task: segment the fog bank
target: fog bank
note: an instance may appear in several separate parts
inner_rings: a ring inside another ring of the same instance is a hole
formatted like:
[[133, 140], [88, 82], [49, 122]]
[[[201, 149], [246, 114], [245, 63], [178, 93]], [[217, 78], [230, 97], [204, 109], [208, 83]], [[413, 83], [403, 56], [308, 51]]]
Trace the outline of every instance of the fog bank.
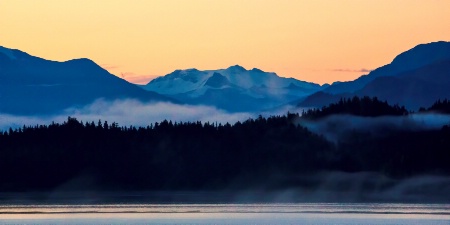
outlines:
[[128, 100], [106, 101], [100, 99], [89, 105], [79, 108], [70, 108], [65, 110], [65, 112], [58, 115], [46, 116], [41, 115], [29, 116], [20, 116], [4, 114], [0, 114], [0, 130], [5, 130], [11, 127], [16, 128], [24, 126], [22, 125], [30, 126], [48, 124], [52, 122], [61, 123], [67, 120], [67, 116], [74, 117], [84, 122], [98, 121], [98, 120], [118, 123], [121, 126], [146, 126], [152, 123], [159, 122], [166, 120], [170, 120], [174, 122], [191, 122], [200, 121], [204, 122], [233, 123], [255, 117], [255, 114], [249, 113], [230, 113], [208, 106], [203, 106], [181, 105], [170, 103], [159, 102], [153, 103], [143, 103], [136, 100]]
[[334, 115], [316, 120], [308, 120], [300, 118], [297, 123], [308, 128], [312, 132], [322, 135], [330, 141], [335, 142], [339, 140], [345, 134], [353, 131], [369, 133], [373, 135], [384, 135], [389, 134], [389, 131], [415, 131], [440, 129], [445, 125], [450, 125], [450, 115], [431, 113], [416, 113], [405, 116], [391, 116], [369, 117], [365, 117], [350, 115]]

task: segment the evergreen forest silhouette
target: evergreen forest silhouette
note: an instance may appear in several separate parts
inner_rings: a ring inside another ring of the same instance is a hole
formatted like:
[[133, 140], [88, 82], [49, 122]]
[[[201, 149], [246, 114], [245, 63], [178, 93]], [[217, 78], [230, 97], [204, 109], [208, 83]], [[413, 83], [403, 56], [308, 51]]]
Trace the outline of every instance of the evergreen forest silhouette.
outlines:
[[[231, 124], [162, 121], [145, 127], [122, 127], [116, 123], [107, 121], [85, 122], [69, 117], [63, 124], [55, 123], [47, 125], [26, 126], [16, 129], [11, 129], [0, 132], [0, 191], [45, 191], [54, 189], [76, 177], [87, 177], [94, 181], [73, 188], [84, 190], [94, 189], [105, 190], [200, 190], [243, 189], [263, 185], [273, 189], [300, 186], [304, 188], [315, 184], [294, 177], [326, 171], [359, 172], [376, 172], [392, 178], [401, 179], [423, 174], [450, 175], [450, 127], [446, 125], [439, 129], [419, 130], [399, 130], [386, 128], [378, 135], [360, 130], [349, 131], [335, 143], [301, 125], [301, 121], [314, 121], [333, 115], [352, 115], [364, 117], [392, 116], [400, 117], [413, 113], [397, 105], [392, 106], [375, 98], [364, 97], [339, 100], [341, 101], [319, 109], [306, 110], [300, 115], [292, 112], [282, 116], [261, 117]], [[450, 102], [439, 100], [429, 108], [421, 108], [419, 113], [433, 112], [450, 113]]]

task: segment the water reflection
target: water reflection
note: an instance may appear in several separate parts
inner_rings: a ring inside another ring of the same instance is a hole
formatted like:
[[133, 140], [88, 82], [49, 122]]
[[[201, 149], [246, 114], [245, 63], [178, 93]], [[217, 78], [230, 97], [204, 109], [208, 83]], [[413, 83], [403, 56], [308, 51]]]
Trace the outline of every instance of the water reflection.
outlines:
[[27, 223], [40, 224], [52, 223], [57, 224], [177, 224], [246, 224], [250, 223], [267, 224], [348, 224], [450, 224], [450, 204], [364, 204], [313, 203], [309, 204], [113, 204], [91, 205], [0, 205], [0, 224], [23, 224]]
[[357, 204], [325, 203], [304, 203], [302, 204], [294, 203], [292, 204], [106, 204], [84, 205], [43, 205], [39, 204], [33, 205], [0, 205], [0, 214], [35, 214], [40, 213], [44, 214], [63, 213], [355, 213], [378, 214], [433, 214], [450, 215], [450, 204], [391, 204], [379, 203], [369, 204], [365, 203]]

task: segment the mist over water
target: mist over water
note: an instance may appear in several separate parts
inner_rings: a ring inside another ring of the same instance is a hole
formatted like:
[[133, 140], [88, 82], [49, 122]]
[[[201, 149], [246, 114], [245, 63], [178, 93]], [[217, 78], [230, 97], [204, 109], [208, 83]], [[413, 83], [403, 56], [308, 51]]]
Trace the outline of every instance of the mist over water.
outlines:
[[[349, 204], [380, 203], [404, 203], [417, 204], [450, 203], [450, 177], [425, 174], [401, 179], [392, 178], [377, 172], [357, 172], [353, 173], [337, 171], [329, 171], [295, 176], [274, 178], [275, 176], [269, 174], [265, 181], [240, 189], [224, 187], [216, 190], [194, 190], [178, 191], [174, 190], [166, 191], [162, 190], [144, 191], [106, 191], [92, 187], [93, 180], [89, 181], [87, 177], [76, 177], [57, 187], [45, 192], [15, 193], [0, 193], [0, 205], [40, 204], [75, 205], [110, 204], [124, 203], [129, 204], [214, 204], [218, 203], [229, 204], [276, 204], [321, 203], [337, 202]], [[90, 190], [82, 189], [87, 185], [91, 186]], [[291, 186], [286, 186], [286, 181], [290, 182]], [[285, 185], [279, 188], [280, 183]]]
[[289, 188], [282, 190], [277, 190], [270, 192], [249, 192], [241, 195], [241, 198], [235, 198], [238, 200], [269, 202], [345, 202], [349, 203], [354, 202], [391, 202], [432, 203], [443, 203], [450, 202], [450, 177], [431, 175], [423, 175], [411, 177], [404, 179], [397, 179], [388, 177], [380, 173], [374, 172], [355, 172], [353, 173], [336, 171], [323, 172], [310, 174], [289, 179], [305, 184], [303, 187]]

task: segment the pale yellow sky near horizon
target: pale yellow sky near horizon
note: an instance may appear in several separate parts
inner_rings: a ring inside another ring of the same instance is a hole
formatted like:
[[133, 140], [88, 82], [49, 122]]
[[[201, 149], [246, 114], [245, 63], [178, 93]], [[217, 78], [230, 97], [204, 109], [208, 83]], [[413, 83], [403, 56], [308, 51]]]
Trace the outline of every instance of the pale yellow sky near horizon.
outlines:
[[19, 49], [33, 55], [52, 60], [63, 61], [75, 58], [90, 58], [112, 73], [135, 83], [146, 83], [154, 77], [167, 74], [177, 69], [197, 68], [202, 70], [223, 68], [238, 64], [248, 69], [255, 68], [275, 72], [279, 75], [322, 84], [337, 81], [353, 80], [371, 69], [390, 63], [395, 56], [419, 44], [442, 40], [450, 42], [450, 0], [379, 0], [375, 1], [361, 0], [317, 0], [311, 1], [291, 0], [105, 0], [0, 0], [0, 46]]

